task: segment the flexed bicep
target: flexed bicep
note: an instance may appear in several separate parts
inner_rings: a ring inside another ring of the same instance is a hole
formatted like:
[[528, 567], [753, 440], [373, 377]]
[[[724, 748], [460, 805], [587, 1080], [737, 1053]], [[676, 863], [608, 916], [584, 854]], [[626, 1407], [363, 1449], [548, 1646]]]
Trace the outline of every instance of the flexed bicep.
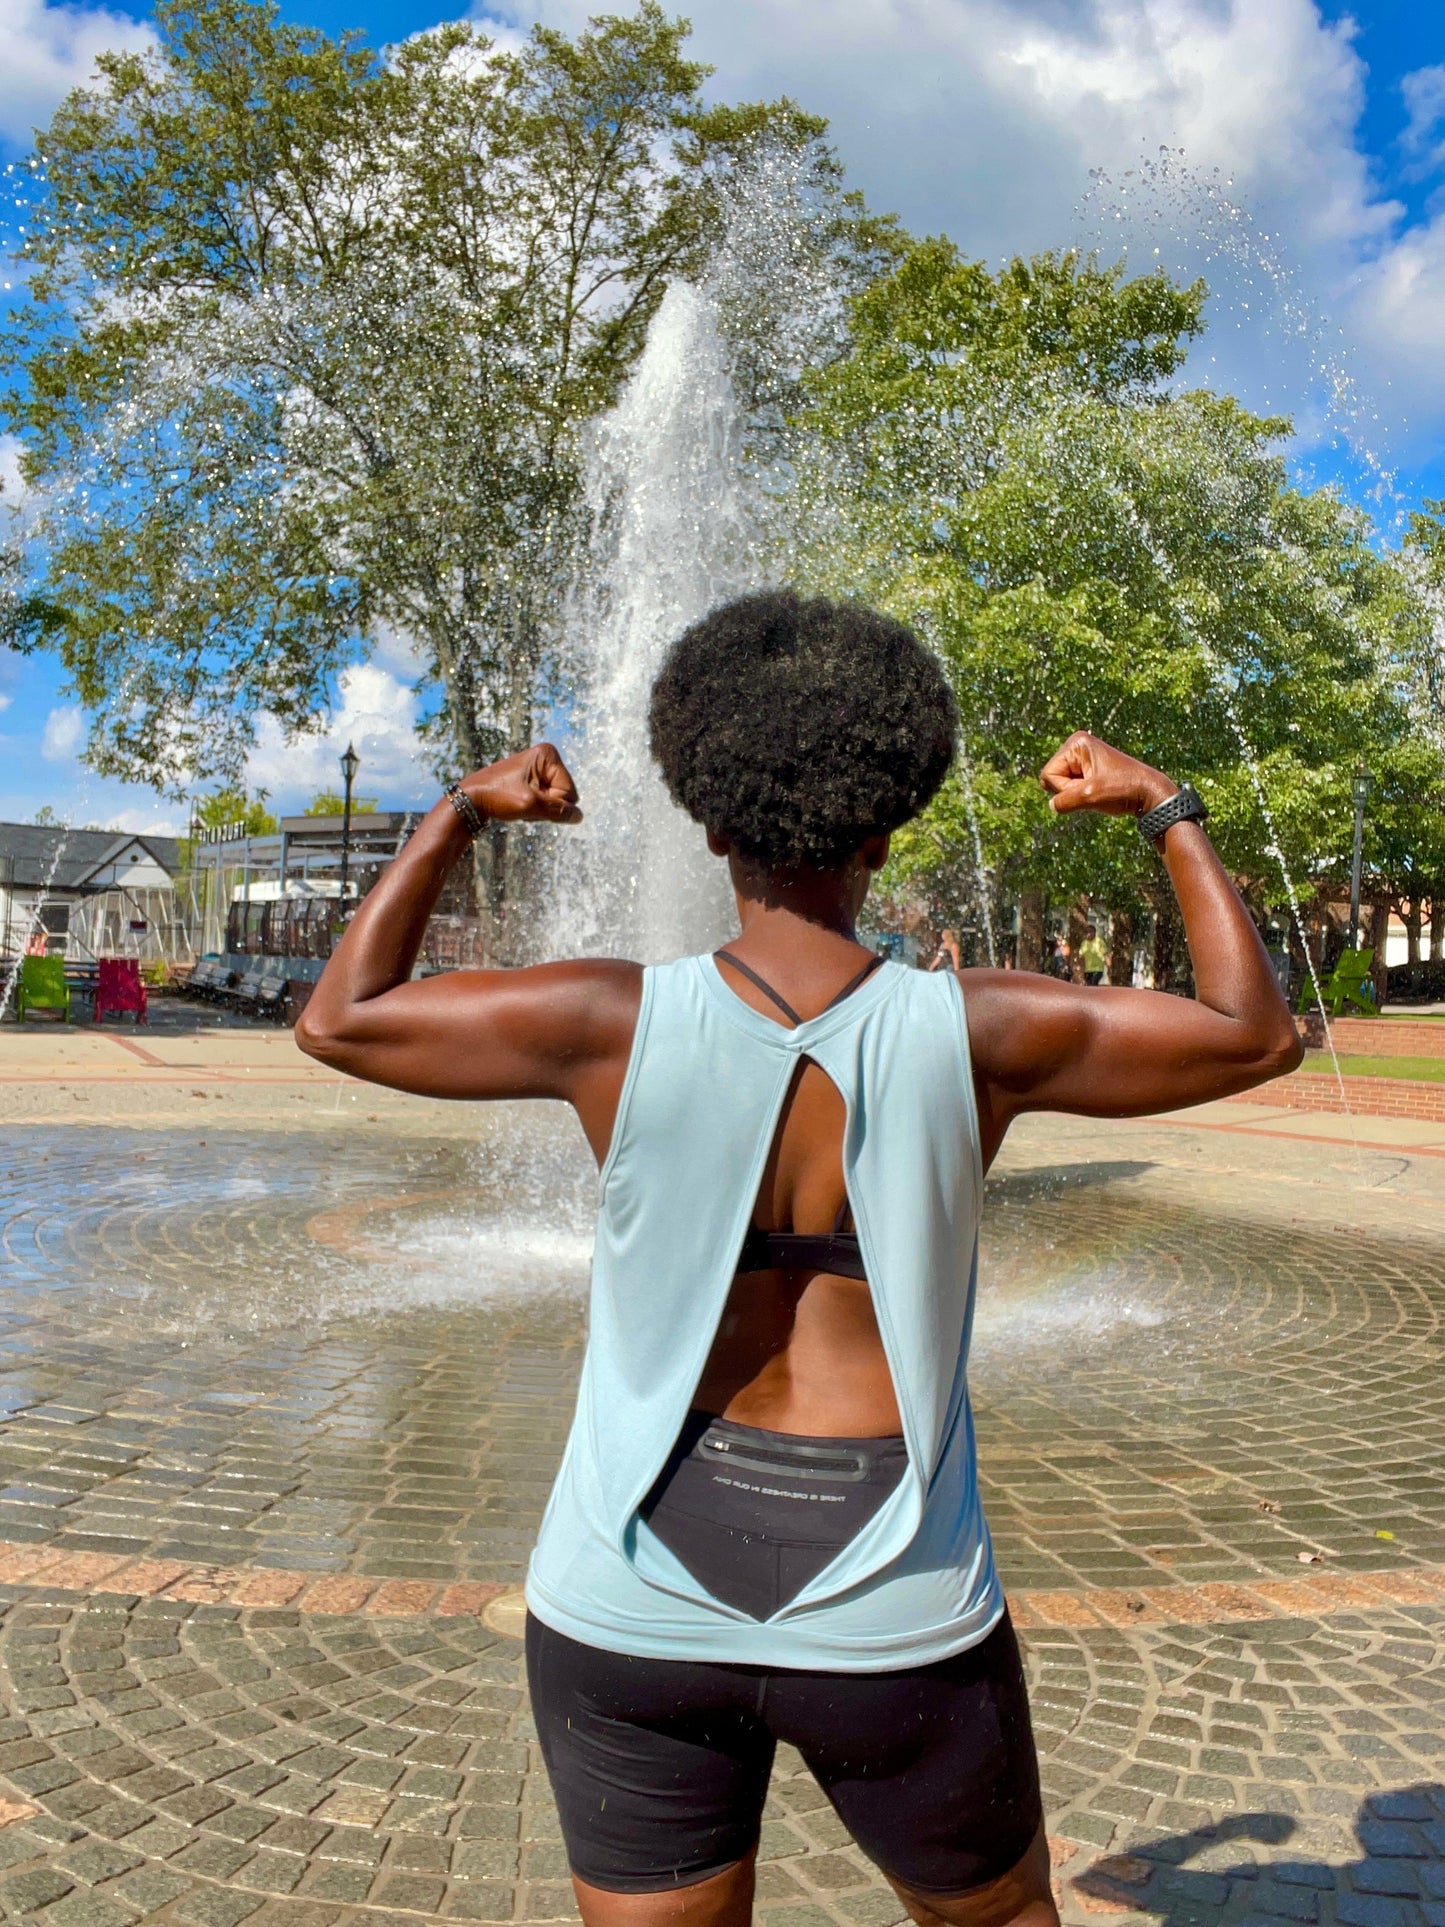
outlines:
[[1294, 1068], [1301, 1056], [1300, 1042], [1260, 937], [1198, 819], [1203, 805], [1169, 778], [1083, 732], [1069, 738], [1040, 775], [1057, 814], [1086, 809], [1140, 817], [1146, 832], [1159, 826], [1145, 812], [1165, 818], [1156, 842], [1180, 906], [1195, 972], [1196, 994], [1192, 1000], [1154, 991], [1066, 984], [1020, 972], [970, 971], [962, 973], [981, 1118], [995, 1150], [1012, 1117], [1027, 1109], [1052, 1109], [1096, 1116], [1137, 1116], [1232, 1095]]

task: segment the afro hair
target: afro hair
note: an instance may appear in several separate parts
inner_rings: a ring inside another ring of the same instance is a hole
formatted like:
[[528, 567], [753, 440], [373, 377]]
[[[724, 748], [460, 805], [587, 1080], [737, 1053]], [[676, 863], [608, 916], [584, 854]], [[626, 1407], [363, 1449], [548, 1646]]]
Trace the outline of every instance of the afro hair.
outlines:
[[653, 686], [650, 710], [651, 749], [675, 802], [746, 858], [774, 870], [840, 868], [871, 835], [890, 832], [915, 816], [937, 792], [954, 754], [957, 708], [939, 662], [906, 626], [862, 604], [803, 597], [788, 590], [750, 594], [720, 607], [688, 629], [671, 648]]

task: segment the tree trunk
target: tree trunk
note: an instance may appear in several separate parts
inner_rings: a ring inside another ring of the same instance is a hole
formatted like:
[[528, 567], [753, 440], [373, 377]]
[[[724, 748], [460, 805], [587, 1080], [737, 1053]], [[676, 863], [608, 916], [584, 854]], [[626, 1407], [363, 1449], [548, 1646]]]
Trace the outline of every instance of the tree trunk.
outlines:
[[1045, 922], [1045, 910], [1043, 893], [1041, 889], [1031, 888], [1022, 892], [1019, 899], [1019, 926], [1017, 968], [1040, 973], [1043, 967]]
[[1423, 918], [1423, 900], [1417, 890], [1408, 901], [1408, 907], [1403, 909], [1402, 917], [1407, 935], [1407, 964], [1411, 972], [1412, 982], [1421, 960], [1421, 934]]
[[1136, 935], [1136, 919], [1131, 911], [1114, 911], [1111, 919], [1110, 950], [1108, 982], [1115, 987], [1129, 987], [1133, 980], [1133, 958]]
[[1430, 897], [1430, 940], [1429, 957], [1432, 965], [1438, 965], [1445, 961], [1445, 900], [1437, 889]]
[[[478, 624], [459, 621], [460, 635], [449, 626], [433, 636], [432, 645], [445, 695], [448, 720], [460, 774], [476, 769], [530, 744], [534, 721], [533, 708], [538, 652], [535, 635], [514, 636], [509, 650], [504, 723], [482, 719], [496, 714], [496, 691], [479, 680], [476, 665], [486, 659], [475, 632]], [[474, 894], [479, 926], [479, 951], [484, 962], [495, 965], [520, 961], [525, 939], [515, 910], [525, 899], [529, 849], [525, 833], [492, 823], [473, 845]]]
[[1372, 977], [1377, 1008], [1383, 1008], [1387, 992], [1387, 965], [1386, 961], [1388, 928], [1391, 904], [1388, 895], [1374, 897], [1369, 901], [1366, 926], [1368, 933], [1366, 941], [1374, 950]]
[[1156, 906], [1155, 911], [1151, 964], [1151, 980], [1154, 988], [1161, 991], [1168, 990], [1172, 980], [1175, 952], [1175, 921], [1172, 911], [1172, 904], [1166, 900]]
[[1072, 980], [1077, 983], [1083, 983], [1083, 968], [1081, 948], [1085, 940], [1086, 918], [1084, 909], [1077, 901], [1070, 906], [1067, 914], [1066, 939], [1069, 951], [1069, 969]]

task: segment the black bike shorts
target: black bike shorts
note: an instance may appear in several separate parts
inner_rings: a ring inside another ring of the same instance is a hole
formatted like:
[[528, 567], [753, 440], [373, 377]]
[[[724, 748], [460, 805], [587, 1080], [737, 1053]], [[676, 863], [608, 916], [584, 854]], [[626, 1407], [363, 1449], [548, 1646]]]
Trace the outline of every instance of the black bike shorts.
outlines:
[[1018, 1645], [1007, 1615], [978, 1646], [916, 1670], [836, 1673], [630, 1657], [577, 1643], [528, 1616], [526, 1642], [532, 1706], [573, 1873], [589, 1886], [620, 1893], [656, 1892], [696, 1883], [739, 1862], [756, 1846], [777, 1741], [795, 1745], [856, 1842], [884, 1873], [917, 1893], [942, 1897], [968, 1891], [1006, 1873], [1028, 1850], [1042, 1820], [1037, 1764]]

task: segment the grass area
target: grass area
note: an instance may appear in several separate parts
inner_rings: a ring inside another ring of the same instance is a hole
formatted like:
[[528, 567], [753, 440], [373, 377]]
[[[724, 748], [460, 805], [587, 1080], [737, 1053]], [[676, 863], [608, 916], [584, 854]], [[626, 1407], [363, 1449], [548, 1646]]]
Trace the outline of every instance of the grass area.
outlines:
[[[1445, 1082], [1445, 1058], [1409, 1056], [1370, 1056], [1341, 1053], [1339, 1060], [1340, 1071], [1347, 1076], [1388, 1077], [1419, 1081]], [[1308, 1050], [1301, 1068], [1304, 1072], [1333, 1074], [1333, 1065], [1329, 1052], [1325, 1050]]]

